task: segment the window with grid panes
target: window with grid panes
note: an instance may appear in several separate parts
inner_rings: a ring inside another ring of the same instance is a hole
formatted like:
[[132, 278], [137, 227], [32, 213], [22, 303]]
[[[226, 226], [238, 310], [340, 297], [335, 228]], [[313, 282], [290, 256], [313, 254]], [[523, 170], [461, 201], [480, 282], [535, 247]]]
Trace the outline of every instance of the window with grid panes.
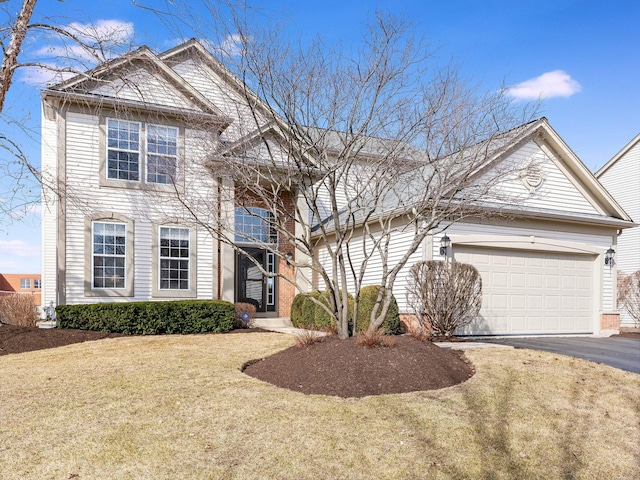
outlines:
[[173, 183], [176, 177], [177, 163], [177, 145], [178, 129], [174, 127], [170, 127], [154, 125], [147, 125], [146, 139], [147, 159], [147, 173], [146, 178], [147, 182], [155, 183], [168, 184]]
[[92, 280], [93, 288], [99, 289], [106, 288], [125, 288], [126, 256], [126, 224], [94, 222], [92, 236]]
[[108, 178], [113, 179], [135, 181], [139, 181], [140, 177], [140, 123], [111, 119], [107, 119], [107, 174]]
[[189, 242], [190, 234], [189, 229], [176, 227], [160, 227], [160, 233], [159, 237], [160, 241], [160, 276], [159, 274], [160, 289], [189, 290], [189, 255], [190, 247]]

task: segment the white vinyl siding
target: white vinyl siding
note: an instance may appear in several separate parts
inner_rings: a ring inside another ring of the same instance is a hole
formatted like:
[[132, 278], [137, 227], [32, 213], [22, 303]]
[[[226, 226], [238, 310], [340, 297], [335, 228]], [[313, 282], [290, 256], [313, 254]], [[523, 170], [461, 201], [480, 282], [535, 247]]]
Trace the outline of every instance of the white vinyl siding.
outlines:
[[[68, 208], [66, 212], [66, 268], [65, 272], [66, 290], [66, 303], [95, 303], [97, 298], [85, 296], [84, 277], [85, 255], [85, 219], [87, 215], [96, 212], [112, 212], [135, 220], [135, 237], [132, 254], [134, 261], [133, 297], [111, 297], [108, 301], [139, 301], [152, 299], [153, 231], [152, 223], [162, 224], [185, 215], [173, 192], [149, 191], [101, 186], [99, 182], [100, 155], [98, 146], [100, 141], [99, 117], [69, 111], [66, 123], [67, 177], [69, 200], [81, 198], [90, 209]], [[185, 180], [194, 190], [186, 193], [193, 196], [198, 192], [206, 203], [202, 204], [206, 211], [199, 212], [203, 217], [210, 213], [217, 189], [212, 179], [197, 166], [198, 155], [194, 154], [200, 145], [188, 143], [198, 141], [199, 137], [187, 129], [185, 133], [185, 146], [191, 154], [193, 168], [185, 172]], [[196, 286], [198, 298], [215, 298], [214, 286], [217, 273], [217, 265], [213, 264], [214, 241], [208, 233], [196, 235], [198, 257]], [[55, 221], [55, 213], [42, 219]], [[55, 227], [52, 233], [55, 240]], [[46, 259], [49, 252], [45, 250]], [[55, 283], [55, 273], [52, 274]]]
[[128, 72], [126, 79], [122, 78], [115, 78], [95, 89], [91, 93], [98, 95], [142, 102], [146, 104], [153, 104], [174, 107], [193, 109], [197, 108], [194, 102], [161, 75], [153, 75], [143, 67], [137, 70]]
[[[632, 219], [636, 223], [640, 223], [640, 141], [639, 141], [597, 178]], [[623, 230], [617, 239], [615, 259], [617, 269], [628, 275], [640, 269], [640, 227]], [[634, 326], [634, 320], [626, 311], [621, 310], [621, 324], [625, 326]]]
[[522, 206], [551, 210], [556, 210], [563, 213], [568, 212], [595, 214], [599, 213], [576, 186], [558, 166], [559, 160], [552, 160], [535, 141], [530, 141], [514, 152], [505, 160], [520, 169], [527, 165], [531, 164], [541, 171], [543, 180], [540, 186], [531, 192], [519, 176], [512, 175], [510, 179], [500, 185], [500, 190], [505, 192]]

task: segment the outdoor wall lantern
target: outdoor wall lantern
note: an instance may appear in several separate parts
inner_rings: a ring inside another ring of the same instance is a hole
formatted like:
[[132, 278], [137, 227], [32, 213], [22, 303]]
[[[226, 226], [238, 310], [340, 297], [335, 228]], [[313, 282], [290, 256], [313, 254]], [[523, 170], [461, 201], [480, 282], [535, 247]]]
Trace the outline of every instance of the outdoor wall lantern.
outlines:
[[286, 264], [290, 266], [293, 260], [293, 253], [291, 252], [287, 252], [286, 254], [285, 252], [285, 256]]
[[614, 261], [614, 257], [615, 251], [610, 247], [605, 253], [605, 265], [607, 265], [611, 268], [613, 267]]
[[440, 244], [440, 249], [439, 251], [441, 256], [446, 256], [449, 248], [451, 244], [451, 241], [449, 237], [445, 234], [441, 239]]

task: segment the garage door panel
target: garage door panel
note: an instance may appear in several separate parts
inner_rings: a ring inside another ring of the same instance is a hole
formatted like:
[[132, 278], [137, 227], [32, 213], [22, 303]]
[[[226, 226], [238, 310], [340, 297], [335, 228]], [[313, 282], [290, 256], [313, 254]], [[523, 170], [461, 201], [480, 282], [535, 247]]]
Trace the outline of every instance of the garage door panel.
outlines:
[[[562, 253], [469, 247], [454, 247], [455, 261], [474, 264], [481, 274], [483, 282], [483, 305], [480, 318], [461, 333], [489, 334], [566, 333], [591, 333], [593, 329], [594, 256]], [[478, 264], [476, 259], [483, 259]]]

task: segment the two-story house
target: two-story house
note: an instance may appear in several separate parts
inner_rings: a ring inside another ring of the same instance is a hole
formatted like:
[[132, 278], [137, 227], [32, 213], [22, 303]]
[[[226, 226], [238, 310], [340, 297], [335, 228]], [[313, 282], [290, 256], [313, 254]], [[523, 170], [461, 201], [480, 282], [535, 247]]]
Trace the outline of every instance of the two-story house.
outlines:
[[[297, 289], [324, 288], [319, 279], [300, 266], [303, 255], [294, 242], [278, 237], [264, 220], [274, 213], [233, 182], [220, 161], [212, 161], [212, 155], [233, 155], [236, 149], [252, 148], [261, 143], [269, 149], [287, 148], [286, 140], [260, 116], [260, 106], [249, 107], [246, 87], [197, 42], [193, 40], [158, 55], [145, 48], [101, 66], [86, 76], [78, 76], [42, 92], [42, 162], [44, 178], [58, 184], [57, 193], [43, 192], [43, 302], [59, 304], [192, 298], [253, 302], [263, 315], [288, 316], [296, 288], [287, 278], [297, 277]], [[452, 260], [473, 263], [483, 275], [484, 309], [467, 334], [539, 334], [594, 333], [617, 328], [615, 268], [606, 251], [617, 249], [617, 231], [633, 226], [632, 221], [543, 118], [522, 127], [492, 162], [535, 163], [537, 167], [504, 187], [525, 194], [526, 200], [503, 218], [468, 220], [453, 225], [446, 231], [451, 244], [444, 254]], [[294, 220], [309, 208], [294, 188], [276, 194], [283, 209], [283, 222], [292, 237], [307, 240], [315, 234]], [[409, 313], [404, 292], [408, 268], [419, 260], [440, 259], [441, 236], [428, 236], [399, 276], [393, 291], [403, 313]], [[400, 228], [393, 238], [391, 256], [403, 254], [411, 239]], [[383, 259], [371, 259], [367, 275], [374, 284]], [[318, 262], [323, 260], [322, 243], [316, 237]]]

